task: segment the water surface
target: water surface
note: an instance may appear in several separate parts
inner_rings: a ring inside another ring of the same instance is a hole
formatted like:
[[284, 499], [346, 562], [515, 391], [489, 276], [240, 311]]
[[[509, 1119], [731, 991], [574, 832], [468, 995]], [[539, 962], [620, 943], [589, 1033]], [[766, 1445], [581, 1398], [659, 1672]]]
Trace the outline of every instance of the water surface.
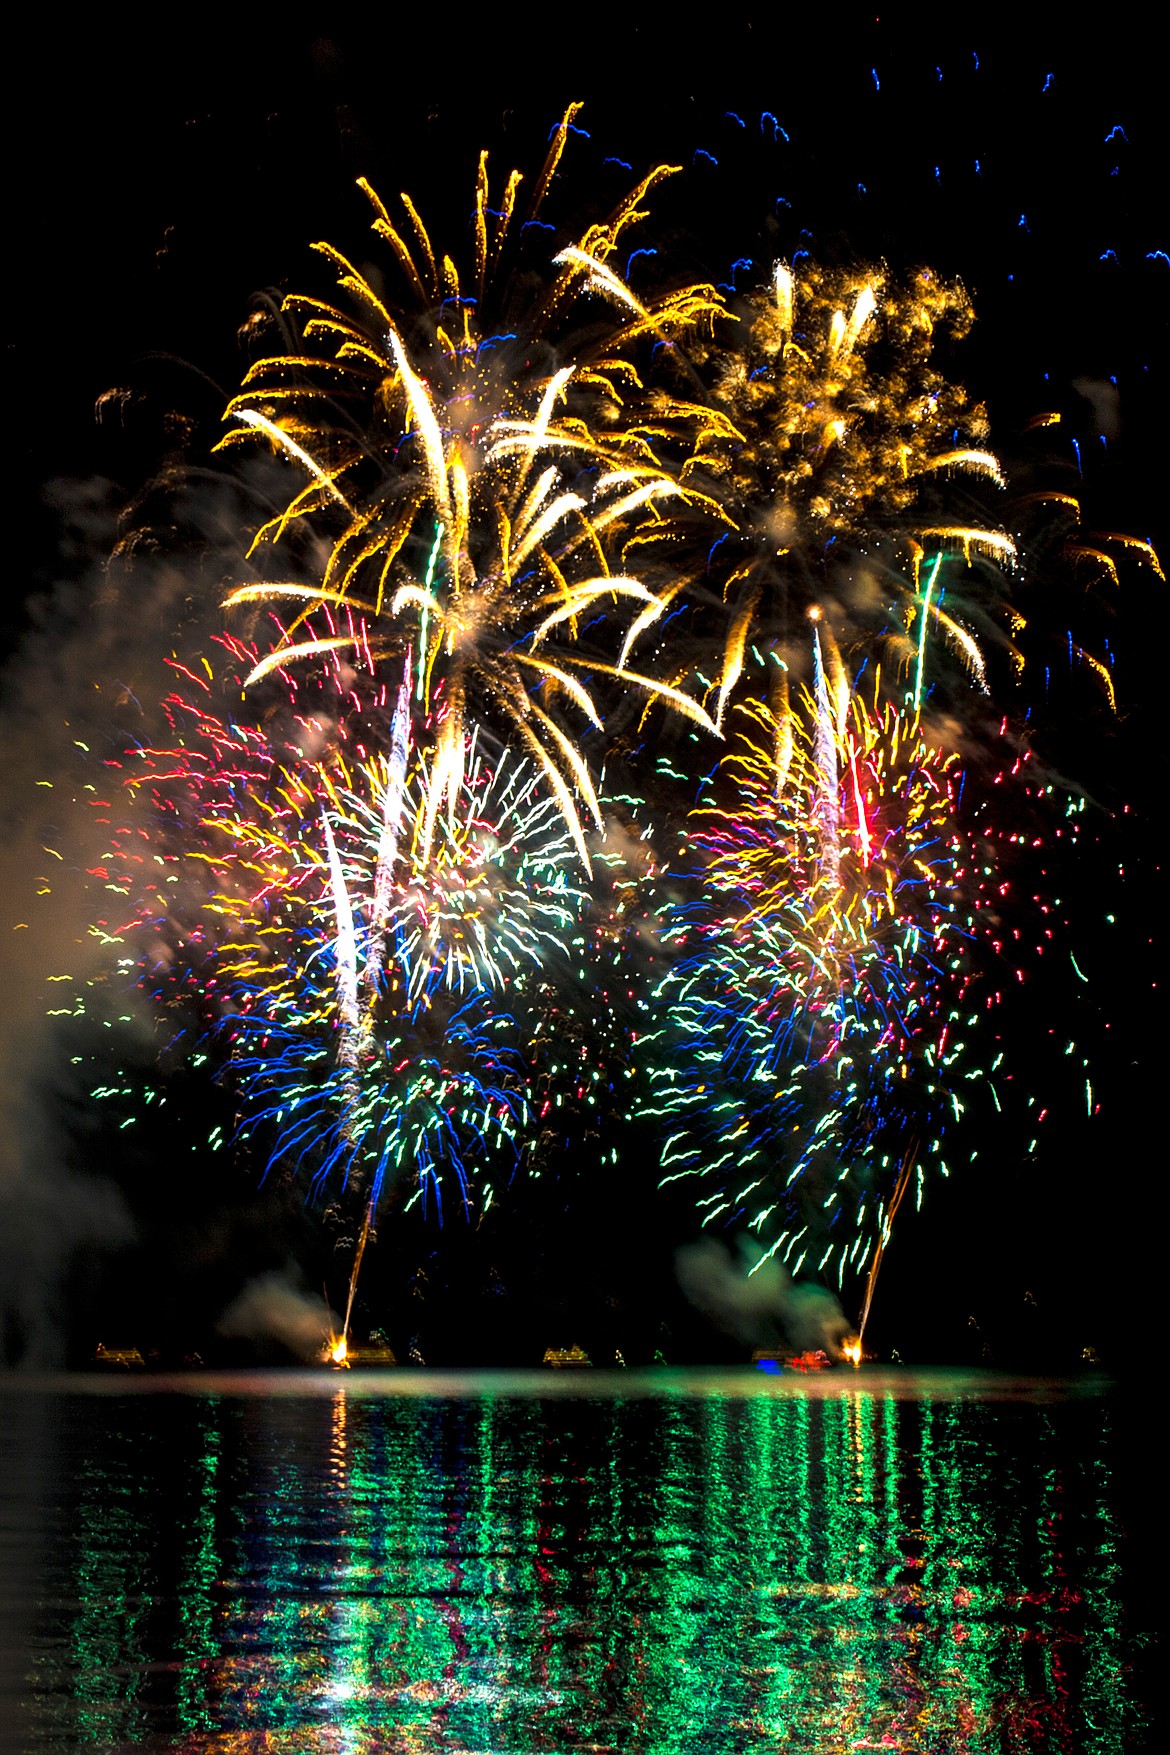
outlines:
[[42, 1751], [662, 1751], [1117, 1751], [1145, 1746], [1141, 1674], [1149, 1635], [1127, 1539], [1132, 1482], [1110, 1386], [965, 1373], [764, 1374], [732, 1372], [253, 1374], [0, 1381], [1, 1716], [23, 1749]]

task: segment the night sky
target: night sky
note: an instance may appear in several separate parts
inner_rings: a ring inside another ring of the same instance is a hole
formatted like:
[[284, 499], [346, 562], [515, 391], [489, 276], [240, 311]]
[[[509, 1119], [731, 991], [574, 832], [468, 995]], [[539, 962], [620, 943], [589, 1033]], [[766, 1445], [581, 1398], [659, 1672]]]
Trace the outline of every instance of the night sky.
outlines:
[[[64, 719], [90, 726], [148, 677], [172, 630], [105, 627], [102, 558], [118, 535], [118, 517], [179, 447], [201, 469], [243, 362], [236, 334], [258, 290], [329, 287], [311, 240], [366, 251], [366, 208], [353, 179], [411, 193], [438, 237], [463, 236], [478, 149], [490, 148], [493, 168], [534, 167], [568, 100], [585, 101], [560, 177], [562, 209], [600, 210], [636, 176], [660, 159], [686, 167], [653, 201], [638, 242], [656, 247], [665, 278], [724, 280], [737, 257], [760, 270], [796, 250], [961, 276], [980, 318], [956, 369], [989, 409], [992, 447], [1009, 459], [1027, 417], [1057, 408], [1082, 447], [1085, 524], [1137, 534], [1167, 556], [1165, 409], [1170, 236], [1163, 191], [1165, 125], [1153, 85], [1153, 45], [1121, 31], [1092, 45], [954, 28], [917, 33], [867, 17], [857, 28], [794, 26], [776, 21], [687, 34], [580, 12], [569, 25], [502, 23], [349, 22], [331, 36], [283, 24], [218, 27], [163, 49], [116, 25], [69, 36], [32, 26], [11, 80], [32, 109], [9, 114], [8, 312], [11, 563], [5, 601], [4, 941], [18, 942], [7, 990], [0, 1208], [7, 1362], [87, 1361], [97, 1341], [231, 1361], [215, 1318], [252, 1275], [288, 1267], [338, 1298], [353, 1227], [321, 1225], [290, 1186], [259, 1187], [259, 1163], [192, 1147], [231, 1106], [204, 1069], [170, 1074], [167, 1118], [120, 1131], [69, 1072], [95, 1045], [43, 1020], [43, 974], [69, 965], [71, 879], [63, 875], [47, 929], [31, 913], [48, 818], [32, 789], [41, 771], [68, 774]], [[1059, 693], [1036, 738], [1051, 773], [1087, 794], [1090, 825], [1067, 889], [1070, 938], [1088, 982], [1056, 969], [1002, 1020], [1015, 1079], [1052, 1111], [1032, 1155], [1021, 1115], [985, 1120], [978, 1169], [929, 1186], [923, 1211], [898, 1218], [870, 1331], [876, 1350], [915, 1360], [1072, 1366], [1088, 1346], [1119, 1366], [1139, 1349], [1153, 1313], [1162, 1066], [1158, 1045], [1155, 828], [1167, 774], [1159, 745], [1165, 586], [1129, 564], [1107, 607], [1119, 716]], [[414, 1344], [429, 1364], [533, 1361], [548, 1345], [580, 1342], [600, 1361], [737, 1357], [737, 1349], [687, 1306], [674, 1279], [674, 1250], [696, 1231], [688, 1206], [658, 1196], [652, 1171], [605, 1189], [566, 1166], [554, 1186], [516, 1190], [491, 1227], [387, 1225], [364, 1271], [362, 1321], [384, 1327], [400, 1357]], [[1095, 1113], [1086, 1115], [1082, 1072], [1063, 1054], [1070, 1017], [1092, 1061]]]

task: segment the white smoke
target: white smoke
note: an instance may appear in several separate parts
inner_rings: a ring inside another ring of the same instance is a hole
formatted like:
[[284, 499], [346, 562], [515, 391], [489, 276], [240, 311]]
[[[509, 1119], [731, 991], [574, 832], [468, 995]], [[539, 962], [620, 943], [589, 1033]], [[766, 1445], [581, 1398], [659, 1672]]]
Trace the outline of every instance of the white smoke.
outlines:
[[62, 1026], [76, 1039], [86, 1017], [95, 1046], [108, 1047], [108, 1027], [128, 1041], [152, 1043], [150, 1022], [137, 1014], [133, 982], [115, 965], [120, 947], [94, 924], [120, 905], [102, 890], [101, 859], [110, 847], [111, 819], [125, 809], [119, 769], [105, 767], [103, 758], [122, 756], [125, 736], [148, 738], [156, 731], [142, 704], [158, 703], [166, 689], [164, 661], [178, 628], [209, 615], [219, 596], [203, 590], [185, 569], [149, 552], [113, 566], [83, 558], [110, 552], [119, 528], [116, 496], [107, 482], [55, 482], [46, 494], [62, 516], [62, 562], [78, 574], [30, 603], [29, 629], [0, 679], [0, 1066], [0, 1358], [30, 1369], [64, 1362], [67, 1274], [78, 1255], [129, 1242], [134, 1224], [115, 1184], [71, 1157], [68, 1112], [87, 1110], [91, 1078], [81, 1056], [68, 1053]]
[[1092, 406], [1097, 433], [1109, 441], [1116, 440], [1120, 431], [1120, 396], [1116, 385], [1111, 380], [1080, 376], [1072, 380], [1073, 388]]
[[250, 1282], [222, 1314], [217, 1325], [218, 1332], [226, 1338], [277, 1341], [289, 1351], [308, 1362], [320, 1360], [331, 1336], [340, 1332], [340, 1319], [319, 1296], [314, 1297], [299, 1286], [289, 1272], [273, 1271]]
[[738, 1261], [724, 1244], [710, 1237], [680, 1248], [675, 1259], [680, 1286], [691, 1303], [719, 1327], [748, 1347], [767, 1348], [786, 1340], [796, 1351], [820, 1347], [833, 1356], [853, 1330], [834, 1294], [818, 1284], [794, 1281], [783, 1265], [773, 1258], [765, 1260], [760, 1246], [748, 1238], [738, 1240]]

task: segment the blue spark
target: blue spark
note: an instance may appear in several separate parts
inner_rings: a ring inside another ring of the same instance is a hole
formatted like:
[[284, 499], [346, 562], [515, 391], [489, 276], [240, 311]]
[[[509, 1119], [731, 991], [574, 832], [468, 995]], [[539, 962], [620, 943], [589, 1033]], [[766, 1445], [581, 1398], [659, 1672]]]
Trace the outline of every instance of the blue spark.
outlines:
[[633, 262], [639, 257], [651, 257], [656, 256], [658, 252], [655, 248], [638, 248], [631, 252], [625, 267], [624, 280], [629, 281]]

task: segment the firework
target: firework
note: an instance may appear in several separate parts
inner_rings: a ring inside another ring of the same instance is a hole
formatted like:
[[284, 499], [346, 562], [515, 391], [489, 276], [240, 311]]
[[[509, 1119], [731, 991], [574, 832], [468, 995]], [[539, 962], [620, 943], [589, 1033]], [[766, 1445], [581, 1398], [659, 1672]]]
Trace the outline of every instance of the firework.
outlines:
[[986, 687], [985, 643], [1011, 641], [1004, 601], [1016, 547], [986, 499], [1005, 485], [996, 457], [985, 448], [986, 414], [931, 361], [940, 338], [961, 339], [974, 319], [965, 291], [925, 269], [901, 286], [883, 269], [831, 270], [806, 261], [799, 275], [778, 263], [770, 290], [751, 295], [707, 343], [701, 335], [690, 346], [691, 375], [707, 387], [687, 403], [691, 451], [676, 464], [692, 495], [644, 539], [649, 553], [658, 541], [678, 569], [680, 555], [699, 554], [688, 579], [709, 606], [697, 633], [709, 641], [717, 601], [723, 625], [713, 679], [705, 655], [674, 677], [681, 684], [696, 670], [719, 725], [756, 649], [792, 658], [810, 607], [833, 616], [852, 662], [880, 655], [893, 682], [915, 662], [926, 625], [979, 687]]
[[[238, 1104], [238, 1133], [321, 1190], [340, 1187], [363, 1214], [345, 1326], [366, 1241], [391, 1185], [424, 1205], [483, 1208], [520, 1158], [619, 1161], [611, 1129], [641, 1074], [636, 1114], [660, 1133], [663, 1182], [688, 1186], [707, 1225], [745, 1227], [793, 1272], [866, 1280], [866, 1311], [898, 1204], [952, 1153], [970, 1079], [995, 1084], [966, 1046], [977, 1016], [1022, 969], [1021, 934], [1049, 904], [1020, 886], [1011, 806], [971, 776], [1017, 777], [1030, 761], [1023, 741], [958, 707], [1017, 674], [1034, 635], [1020, 609], [1023, 533], [1034, 515], [1080, 516], [1073, 495], [1038, 490], [1010, 499], [981, 408], [939, 366], [940, 344], [961, 339], [974, 319], [964, 288], [925, 269], [901, 282], [884, 268], [776, 267], [770, 286], [729, 303], [707, 283], [639, 298], [616, 270], [618, 244], [669, 167], [653, 169], [604, 220], [533, 253], [575, 108], [569, 108], [528, 195], [516, 171], [494, 193], [480, 158], [468, 267], [437, 250], [411, 199], [392, 209], [363, 182], [390, 265], [385, 280], [318, 244], [339, 279], [337, 302], [293, 295], [271, 317], [282, 337], [230, 401], [225, 448], [263, 448], [255, 479], [275, 490], [211, 657], [175, 663], [168, 736], [126, 754], [124, 779], [139, 808], [119, 829], [103, 874], [110, 903], [95, 929], [125, 948], [124, 968], [221, 1062]], [[1060, 530], [1064, 559], [1108, 576], [1117, 540]], [[652, 752], [641, 738], [656, 703], [669, 710]], [[689, 811], [679, 866], [662, 852]]]
[[1009, 507], [1027, 560], [1013, 615], [1013, 636], [1021, 669], [1025, 659], [1038, 680], [1042, 676], [1045, 701], [1062, 670], [1084, 669], [1113, 712], [1117, 706], [1112, 670], [1118, 588], [1122, 581], [1119, 562], [1150, 572], [1162, 583], [1166, 578], [1152, 545], [1133, 536], [1084, 526], [1082, 467], [1079, 446], [1059, 411], [1048, 410], [1030, 418], [1018, 440]]
[[[520, 176], [513, 171], [493, 208], [484, 154], [476, 181], [473, 273], [462, 278], [450, 255], [438, 256], [413, 203], [404, 195], [400, 222], [363, 182], [403, 285], [402, 302], [388, 306], [347, 259], [329, 245], [317, 245], [337, 271], [346, 309], [301, 296], [286, 299], [281, 316], [288, 349], [255, 365], [229, 408], [228, 445], [265, 441], [286, 459], [293, 488], [287, 503], [255, 533], [251, 554], [292, 575], [246, 583], [229, 596], [230, 606], [269, 605], [295, 612], [247, 681], [332, 651], [370, 670], [411, 646], [417, 655], [414, 692], [425, 713], [437, 708], [423, 829], [427, 851], [440, 809], [458, 797], [471, 726], [493, 724], [538, 764], [565, 817], [582, 863], [589, 861], [575, 793], [597, 827], [601, 816], [589, 767], [559, 720], [565, 706], [600, 731], [596, 681], [605, 676], [650, 692], [704, 724], [707, 715], [688, 695], [626, 666], [581, 645], [581, 621], [633, 604], [642, 624], [665, 607], [644, 582], [623, 569], [620, 556], [640, 528], [694, 495], [656, 456], [649, 431], [622, 413], [639, 381], [635, 360], [641, 347], [695, 331], [721, 308], [713, 288], [690, 285], [645, 306], [627, 291], [608, 261], [646, 194], [670, 169], [652, 170], [604, 223], [588, 228], [549, 263], [534, 308], [520, 311], [506, 268], [520, 234]], [[527, 226], [542, 208], [575, 108], [558, 127], [527, 211]], [[571, 315], [585, 300], [595, 317], [600, 292], [615, 319], [574, 336]], [[686, 419], [681, 410], [658, 420], [658, 430]]]
[[125, 944], [142, 986], [216, 1047], [239, 1102], [241, 1136], [261, 1140], [270, 1161], [305, 1166], [317, 1187], [337, 1178], [375, 1209], [388, 1175], [415, 1174], [421, 1199], [452, 1173], [463, 1205], [471, 1201], [469, 1166], [496, 1153], [514, 1164], [527, 1111], [526, 988], [569, 932], [584, 903], [573, 840], [535, 765], [502, 749], [489, 759], [483, 738], [471, 736], [456, 804], [427, 843], [429, 773], [413, 742], [405, 692], [370, 689], [362, 711], [339, 723], [328, 666], [313, 701], [302, 683], [297, 712], [255, 711], [262, 724], [242, 722], [229, 711], [239, 677], [256, 655], [225, 635], [223, 676], [174, 661], [180, 688], [167, 699], [173, 740], [128, 757], [126, 785], [140, 805], [135, 819], [118, 831], [104, 870], [106, 895], [126, 899], [130, 918], [104, 926]]
[[[524, 983], [527, 968], [542, 963], [565, 939], [585, 902], [573, 840], [535, 765], [505, 748], [489, 759], [484, 752], [485, 739], [477, 730], [470, 735], [457, 809], [440, 817], [432, 834], [424, 832], [434, 817], [429, 793], [432, 777], [425, 765], [413, 764], [401, 801], [412, 830], [396, 872], [388, 872], [383, 849], [383, 810], [378, 798], [388, 795], [379, 766], [367, 767], [349, 777], [356, 785], [338, 789], [334, 831], [349, 853], [345, 863], [349, 892], [373, 894], [368, 937], [378, 919], [391, 939], [412, 1001], [434, 979], [461, 993], [479, 987], [496, 991]], [[377, 986], [372, 968], [384, 953], [371, 947], [365, 954], [367, 987]]]
[[884, 1230], [888, 1195], [913, 1138], [941, 1154], [944, 1106], [961, 1113], [953, 1075], [959, 1055], [945, 1000], [963, 991], [964, 943], [973, 926], [962, 912], [960, 880], [969, 856], [958, 818], [962, 776], [957, 758], [931, 742], [920, 720], [883, 701], [880, 676], [865, 691], [831, 690], [817, 635], [814, 689], [789, 706], [781, 677], [776, 706], [744, 702], [736, 713], [745, 730], [713, 778], [714, 800], [695, 811], [688, 837], [696, 894], [670, 911], [664, 927], [677, 958], [653, 995], [667, 1020], [645, 1040], [651, 1094], [644, 1107], [662, 1132], [664, 1182], [692, 1181], [704, 1223], [746, 1224], [796, 1272], [806, 1265], [835, 1277], [863, 1270]]

